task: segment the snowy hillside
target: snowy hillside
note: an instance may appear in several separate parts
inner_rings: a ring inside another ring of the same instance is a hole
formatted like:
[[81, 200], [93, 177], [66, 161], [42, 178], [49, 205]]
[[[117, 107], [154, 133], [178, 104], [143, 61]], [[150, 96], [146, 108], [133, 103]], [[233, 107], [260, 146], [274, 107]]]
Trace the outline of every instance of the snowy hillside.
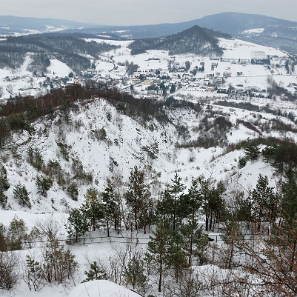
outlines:
[[[30, 164], [28, 154], [30, 148], [38, 150], [45, 165], [53, 161], [59, 163], [67, 183], [67, 179], [72, 179], [75, 174], [75, 167], [77, 163], [81, 164], [82, 170], [92, 176], [92, 183], [99, 191], [103, 190], [107, 179], [117, 173], [126, 181], [132, 168], [136, 165], [149, 171], [151, 178], [156, 174], [160, 173], [160, 181], [163, 185], [171, 180], [175, 172], [178, 172], [185, 182], [190, 182], [191, 177], [196, 177], [200, 175], [215, 176], [217, 180], [228, 179], [230, 175], [235, 173], [240, 175], [242, 180], [246, 179], [245, 174], [253, 175], [249, 182], [249, 186], [254, 186], [255, 178], [258, 173], [258, 164], [250, 164], [252, 169], [254, 165], [256, 170], [238, 170], [237, 165], [239, 156], [243, 155], [243, 151], [236, 151], [224, 154], [225, 148], [228, 144], [259, 137], [270, 137], [283, 138], [283, 132], [275, 130], [261, 131], [261, 127], [275, 119], [282, 121], [289, 124], [291, 120], [263, 112], [252, 112], [238, 108], [233, 108], [217, 105], [215, 100], [203, 105], [200, 113], [189, 108], [163, 108], [168, 118], [168, 123], [162, 124], [154, 119], [147, 122], [124, 115], [102, 98], [92, 100], [86, 104], [79, 104], [75, 110], [70, 110], [67, 121], [62, 113], [56, 112], [53, 119], [42, 118], [33, 124], [35, 133], [31, 135], [26, 131], [15, 133], [9, 143], [2, 149], [1, 157], [7, 170], [8, 179], [12, 187], [7, 191], [8, 201], [8, 208], [12, 210], [22, 210], [13, 198], [12, 188], [19, 183], [26, 184], [29, 191], [32, 205], [31, 211], [35, 213], [54, 212], [59, 209], [65, 212], [81, 203], [90, 184], [78, 180], [79, 186], [78, 202], [73, 201], [63, 189], [65, 185], [54, 184], [48, 192], [46, 199], [40, 197], [34, 181], [40, 172]], [[229, 120], [231, 126], [226, 130], [220, 130], [214, 120], [220, 116]], [[220, 145], [207, 148], [199, 147], [198, 142], [201, 136], [212, 143], [214, 137], [219, 141], [213, 142]], [[259, 134], [241, 124], [238, 120], [249, 123], [258, 122]], [[260, 171], [272, 174], [271, 168], [263, 163]], [[285, 136], [296, 141], [295, 133], [288, 131]], [[207, 132], [203, 132], [205, 124], [214, 127]], [[293, 104], [284, 105], [286, 112], [290, 107], [293, 113]], [[62, 150], [62, 144], [66, 148], [66, 152]], [[261, 106], [261, 102], [256, 102]], [[180, 132], [182, 126], [183, 132]]]
[[[2, 187], [0, 223], [8, 229], [15, 218], [24, 220], [29, 233], [44, 222], [51, 222], [62, 247], [67, 247], [75, 255], [78, 267], [68, 284], [47, 284], [35, 292], [28, 287], [24, 276], [20, 279], [14, 292], [14, 296], [67, 296], [75, 285], [80, 285], [68, 296], [91, 296], [100, 292], [100, 296], [108, 296], [101, 289], [111, 288], [115, 296], [139, 296], [129, 291], [123, 291], [115, 285], [93, 283], [79, 284], [85, 279], [84, 273], [95, 260], [109, 261], [117, 268], [120, 260], [110, 255], [120, 256], [125, 243], [137, 242], [145, 251], [150, 234], [135, 229], [123, 220], [120, 230], [112, 230], [110, 239], [106, 237], [107, 227], [103, 222], [93, 231], [88, 230], [83, 240], [77, 243], [68, 240], [67, 227], [69, 216], [73, 210], [84, 206], [90, 189], [102, 195], [110, 181], [123, 202], [128, 192], [131, 174], [135, 167], [143, 171], [154, 208], [176, 176], [180, 177], [186, 193], [192, 185], [192, 179], [200, 177], [213, 181], [215, 186], [222, 184], [226, 190], [223, 196], [227, 203], [234, 193], [247, 197], [256, 186], [259, 174], [268, 178], [269, 186], [278, 189], [284, 180], [285, 155], [291, 156], [297, 142], [296, 93], [297, 80], [293, 62], [287, 53], [275, 49], [237, 40], [220, 39], [220, 46], [225, 49], [221, 60], [187, 54], [170, 56], [167, 51], [152, 50], [133, 57], [128, 48], [131, 41], [105, 41], [119, 47], [91, 58], [93, 66], [78, 76], [68, 74], [74, 70], [56, 57], [50, 59], [44, 77], [32, 76], [30, 70], [33, 54], [28, 52], [21, 67], [13, 70], [7, 68], [0, 70], [2, 98], [12, 97], [22, 90], [24, 95], [36, 95], [49, 92], [44, 98], [52, 101], [54, 96], [69, 98], [60, 106], [55, 106], [45, 115], [20, 127], [12, 124], [19, 123], [13, 112], [3, 115], [2, 127], [11, 127], [9, 136], [1, 142], [2, 147], [0, 153], [2, 181], [6, 176], [8, 185]], [[38, 260], [49, 240], [40, 237], [31, 247], [30, 240], [23, 249], [15, 252], [20, 258], [21, 272], [25, 266], [25, 256], [29, 255]], [[207, 265], [195, 267], [207, 279], [208, 272], [217, 273], [222, 277], [228, 273], [216, 265], [214, 260]], [[219, 247], [222, 243], [220, 224], [215, 222], [217, 229], [206, 230], [208, 235]], [[20, 186], [25, 186], [29, 200], [24, 204], [14, 192]], [[278, 156], [278, 160], [272, 159], [274, 149], [286, 144], [292, 149]], [[76, 87], [79, 82], [86, 87], [85, 94], [89, 94], [88, 98], [77, 98]], [[54, 93], [54, 84], [61, 85], [60, 77], [68, 81], [69, 89], [65, 88], [58, 93]], [[145, 292], [160, 296], [156, 288], [157, 281], [153, 279]], [[50, 178], [49, 189], [41, 189], [39, 181], [43, 178]], [[29, 107], [24, 114], [26, 118], [37, 109], [37, 104]], [[8, 103], [13, 111], [23, 100], [19, 99]], [[199, 226], [204, 226], [205, 216], [199, 211]], [[128, 288], [135, 289], [130, 280], [124, 279]], [[85, 39], [85, 41], [101, 43], [102, 39]], [[10, 292], [2, 290], [1, 296], [10, 297]], [[121, 273], [116, 278], [120, 284], [124, 283]], [[124, 210], [128, 206], [124, 203], [119, 206]], [[131, 214], [124, 218], [133, 221]], [[0, 112], [6, 111], [3, 105]]]
[[[32, 124], [35, 132], [30, 135], [26, 131], [14, 133], [12, 138], [1, 152], [2, 163], [6, 169], [10, 187], [6, 193], [8, 199], [6, 208], [0, 211], [0, 222], [7, 226], [15, 216], [24, 220], [30, 229], [39, 221], [44, 220], [52, 214], [60, 223], [59, 238], [66, 239], [65, 226], [69, 210], [80, 205], [83, 201], [88, 188], [93, 187], [102, 192], [106, 184], [106, 179], [118, 177], [127, 183], [131, 169], [136, 165], [146, 171], [148, 180], [158, 180], [151, 184], [151, 191], [155, 199], [167, 183], [178, 173], [184, 183], [189, 186], [192, 179], [202, 175], [226, 182], [229, 191], [239, 188], [249, 190], [255, 187], [259, 173], [268, 176], [273, 187], [279, 182], [272, 167], [261, 159], [257, 161], [248, 161], [245, 167], [240, 169], [238, 165], [239, 159], [245, 155], [244, 149], [227, 152], [226, 145], [244, 140], [258, 138], [260, 133], [265, 138], [271, 136], [279, 138], [288, 137], [296, 140], [296, 133], [273, 130], [259, 130], [274, 119], [287, 123], [291, 122], [286, 118], [263, 112], [253, 112], [239, 108], [234, 108], [217, 105], [215, 101], [210, 100], [202, 105], [200, 112], [187, 107], [163, 107], [169, 121], [159, 122], [153, 118], [146, 122], [140, 117], [132, 118], [119, 111], [102, 97], [85, 102], [78, 103], [76, 107], [69, 110], [67, 115], [57, 111], [52, 118], [44, 117]], [[36, 186], [37, 175], [44, 175], [30, 164], [28, 152], [31, 147], [41, 155], [45, 174], [49, 165], [54, 162], [60, 166], [60, 173], [65, 181], [59, 181], [59, 176], [53, 175], [54, 183], [45, 197], [40, 194]], [[13, 190], [18, 183], [26, 185], [32, 208], [21, 207], [14, 197]], [[78, 186], [78, 198], [73, 201], [66, 189], [71, 182], [76, 182]], [[213, 143], [218, 143], [219, 145], [199, 147], [198, 143], [199, 135]], [[227, 127], [220, 127], [216, 119], [224, 117], [231, 124]], [[78, 169], [92, 179], [78, 179], [75, 175]], [[244, 123], [254, 123], [258, 121], [258, 129], [251, 130]], [[293, 110], [295, 105], [287, 103], [286, 111]], [[79, 254], [79, 248], [75, 248], [75, 253]], [[278, 104], [271, 100], [271, 106]], [[212, 142], [213, 137], [220, 142]], [[84, 260], [79, 256], [82, 266]], [[206, 125], [213, 127], [205, 130]]]

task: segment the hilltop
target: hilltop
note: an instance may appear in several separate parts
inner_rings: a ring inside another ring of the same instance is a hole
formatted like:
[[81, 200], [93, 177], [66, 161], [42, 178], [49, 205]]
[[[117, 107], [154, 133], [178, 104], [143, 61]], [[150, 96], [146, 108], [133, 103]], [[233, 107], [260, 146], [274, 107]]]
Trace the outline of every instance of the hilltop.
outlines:
[[218, 44], [218, 37], [225, 38], [231, 38], [231, 36], [227, 34], [224, 34], [196, 26], [188, 29], [177, 34], [171, 35], [164, 37], [158, 38], [142, 39], [138, 39], [129, 45], [129, 47], [131, 50], [131, 54], [133, 55], [145, 52], [147, 50], [168, 50], [170, 55], [183, 54], [194, 54], [202, 56], [220, 56], [224, 53]]

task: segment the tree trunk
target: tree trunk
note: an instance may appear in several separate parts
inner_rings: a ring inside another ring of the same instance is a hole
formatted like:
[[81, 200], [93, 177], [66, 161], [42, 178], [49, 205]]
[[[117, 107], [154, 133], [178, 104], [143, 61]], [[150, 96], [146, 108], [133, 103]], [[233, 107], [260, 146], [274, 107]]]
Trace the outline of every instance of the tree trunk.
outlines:
[[294, 268], [295, 255], [296, 249], [296, 242], [297, 244], [296, 240], [294, 240], [292, 254], [291, 260], [290, 271], [293, 272]]
[[192, 266], [192, 261], [193, 247], [193, 231], [190, 236], [190, 242], [189, 257], [189, 266]]
[[95, 219], [96, 218], [92, 217], [92, 223], [93, 231], [97, 230], [96, 229], [95, 223]]
[[109, 222], [108, 220], [106, 221], [107, 227], [107, 237], [110, 237]]
[[135, 229], [138, 234], [137, 218], [137, 212], [135, 211], [134, 215], [135, 225]]
[[159, 272], [159, 277], [158, 288], [158, 292], [161, 292], [162, 284], [162, 277], [163, 271], [162, 266], [162, 262], [160, 263]]
[[212, 229], [213, 221], [213, 215], [211, 212], [210, 217], [209, 229], [211, 230]]

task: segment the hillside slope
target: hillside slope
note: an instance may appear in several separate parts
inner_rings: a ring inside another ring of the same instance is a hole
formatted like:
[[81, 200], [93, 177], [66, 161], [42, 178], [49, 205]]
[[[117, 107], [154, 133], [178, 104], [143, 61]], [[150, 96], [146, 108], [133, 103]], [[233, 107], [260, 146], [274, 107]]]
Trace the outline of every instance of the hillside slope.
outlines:
[[[188, 183], [191, 176], [196, 177], [202, 174], [209, 176], [215, 174], [217, 180], [228, 180], [231, 175], [238, 174], [247, 188], [255, 183], [257, 171], [252, 169], [252, 173], [245, 169], [238, 169], [238, 158], [245, 153], [239, 149], [226, 154], [226, 149], [230, 144], [252, 139], [272, 137], [283, 138], [282, 126], [287, 128], [286, 137], [296, 139], [294, 124], [287, 119], [262, 111], [258, 105], [258, 110], [249, 111], [249, 105], [239, 105], [218, 101], [211, 105], [196, 107], [186, 104], [176, 107], [176, 103], [160, 109], [154, 117], [129, 115], [131, 109], [127, 105], [123, 114], [121, 102], [114, 106], [103, 99], [94, 99], [90, 101], [76, 104], [67, 111], [63, 109], [32, 123], [28, 129], [14, 133], [1, 150], [1, 160], [7, 171], [8, 181], [11, 186], [6, 193], [8, 200], [6, 209], [21, 210], [22, 208], [14, 198], [13, 189], [18, 183], [25, 184], [30, 194], [31, 209], [25, 211], [38, 212], [65, 212], [81, 203], [88, 188], [94, 187], [101, 191], [105, 187], [107, 178], [120, 177], [125, 183], [132, 168], [137, 165], [146, 170], [149, 179], [158, 181], [152, 192], [155, 196], [163, 185], [170, 181], [175, 172], [179, 172], [180, 176]], [[55, 181], [45, 196], [40, 193], [36, 185], [37, 176], [49, 176]], [[68, 188], [73, 182], [78, 187], [78, 195], [74, 198]], [[263, 163], [255, 164], [251, 162], [250, 167], [267, 166], [267, 175], [273, 175], [273, 169]]]
[[[180, 177], [183, 184], [189, 188], [192, 179], [202, 176], [222, 183], [226, 188], [225, 199], [241, 193], [247, 196], [255, 186], [259, 173], [268, 177], [270, 186], [276, 187], [283, 178], [281, 172], [274, 167], [276, 162], [271, 161], [272, 150], [287, 144], [285, 154], [280, 152], [278, 162], [290, 161], [293, 166], [297, 167], [296, 149], [297, 127], [292, 116], [288, 119], [288, 114], [278, 115], [268, 109], [264, 99], [253, 103], [236, 100], [223, 101], [216, 99], [210, 99], [196, 103], [182, 101], [160, 102], [123, 96], [113, 90], [106, 96], [92, 96], [48, 110], [47, 114], [23, 126], [17, 126], [19, 118], [15, 115], [10, 118], [11, 134], [2, 144], [0, 155], [1, 162], [7, 173], [7, 178], [10, 188], [2, 192], [7, 198], [7, 202], [0, 211], [0, 221], [6, 228], [14, 218], [23, 219], [30, 232], [38, 224], [54, 222], [59, 225], [56, 235], [61, 242], [71, 243], [67, 240], [66, 224], [70, 211], [81, 206], [84, 202], [89, 189], [94, 189], [101, 193], [107, 185], [107, 179], [111, 180], [120, 197], [124, 197], [129, 184], [129, 176], [132, 170], [136, 166], [145, 172], [145, 178], [154, 202], [160, 200], [160, 194], [176, 174]], [[73, 283], [81, 282], [85, 271], [92, 260], [100, 258], [107, 259], [113, 253], [117, 254], [117, 244], [128, 243], [124, 240], [125, 232], [123, 225], [120, 234], [114, 231], [112, 238], [106, 239], [106, 227], [102, 225], [94, 232], [89, 232], [86, 245], [69, 245], [79, 264], [79, 271]], [[33, 292], [37, 296], [48, 296], [50, 290], [56, 296], [67, 296], [72, 283], [66, 286], [54, 284], [47, 285], [38, 292]], [[29, 193], [30, 207], [22, 205], [15, 197], [14, 189], [19, 185], [24, 185]], [[26, 247], [18, 253], [21, 259], [25, 260], [25, 255], [38, 255], [42, 250], [39, 240], [35, 247]], [[271, 108], [284, 108], [287, 112], [294, 109], [294, 103], [271, 100]], [[37, 180], [42, 177], [49, 178], [54, 182], [44, 194], [37, 185]], [[33, 296], [25, 282], [21, 280], [18, 289], [14, 292], [15, 296]], [[142, 244], [146, 244], [149, 239], [142, 231], [138, 234]], [[211, 236], [218, 238], [219, 234], [212, 232]], [[30, 112], [39, 110], [35, 108], [27, 108]], [[10, 292], [3, 291], [4, 296], [10, 296]], [[64, 97], [70, 99], [72, 93], [70, 92]], [[74, 186], [78, 190], [76, 195], [72, 190]], [[63, 97], [62, 90], [58, 97]]]
[[[232, 37], [253, 42], [258, 44], [270, 46], [296, 53], [296, 43], [297, 37], [296, 22], [289, 21], [270, 17], [262, 15], [227, 12], [206, 16], [200, 19], [196, 19], [186, 22], [167, 24], [148, 25], [140, 26], [122, 26], [106, 28], [107, 27], [97, 27], [82, 29], [82, 32], [95, 34], [99, 34], [103, 32], [107, 33], [109, 32], [115, 34], [119, 37], [131, 38], [132, 39], [153, 38], [171, 35], [188, 29], [197, 25], [211, 30], [218, 31], [232, 35]], [[76, 30], [65, 31], [68, 32], [75, 32]], [[253, 30], [258, 29], [258, 31]]]

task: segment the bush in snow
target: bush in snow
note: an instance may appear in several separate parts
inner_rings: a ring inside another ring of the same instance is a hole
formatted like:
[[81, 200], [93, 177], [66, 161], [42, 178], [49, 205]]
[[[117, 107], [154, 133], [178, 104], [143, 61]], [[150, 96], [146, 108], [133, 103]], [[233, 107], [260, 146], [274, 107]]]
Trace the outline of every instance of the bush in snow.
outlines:
[[17, 184], [13, 190], [14, 197], [17, 201], [18, 199], [19, 204], [22, 206], [31, 208], [30, 198], [29, 197], [29, 193], [26, 188], [25, 185], [21, 185], [19, 182], [18, 186]]
[[47, 196], [47, 192], [51, 187], [53, 184], [53, 182], [51, 178], [50, 177], [46, 177], [40, 176], [38, 175], [36, 179], [36, 184], [38, 191], [41, 195], [45, 197]]

